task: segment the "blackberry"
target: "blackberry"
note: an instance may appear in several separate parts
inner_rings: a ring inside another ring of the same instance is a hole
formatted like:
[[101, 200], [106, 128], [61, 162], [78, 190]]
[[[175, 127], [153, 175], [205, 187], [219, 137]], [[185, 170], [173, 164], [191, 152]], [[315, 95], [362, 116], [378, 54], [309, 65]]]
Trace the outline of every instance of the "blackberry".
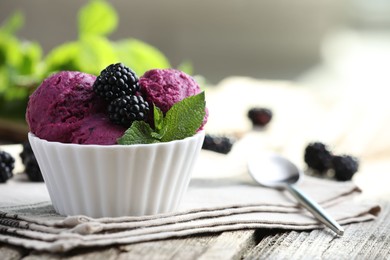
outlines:
[[218, 153], [227, 154], [231, 151], [234, 141], [233, 139], [226, 136], [221, 136], [206, 134], [205, 137], [202, 147], [202, 149], [207, 150], [213, 151]]
[[25, 162], [25, 172], [27, 175], [30, 181], [37, 182], [43, 182], [44, 180], [42, 174], [35, 156], [31, 156], [30, 158], [29, 156]]
[[25, 172], [29, 180], [35, 182], [42, 182], [44, 181], [42, 175], [42, 174], [37, 161], [31, 147], [30, 143], [27, 141], [23, 143], [23, 149], [21, 153], [19, 154], [23, 164], [24, 164], [25, 168]]
[[110, 120], [115, 123], [128, 127], [135, 121], [141, 121], [147, 119], [148, 114], [150, 109], [149, 108], [149, 104], [144, 100], [142, 96], [132, 95], [128, 96], [123, 96], [115, 99], [109, 104], [108, 108], [108, 112]]
[[13, 173], [12, 172], [14, 168], [15, 159], [8, 153], [4, 151], [0, 151], [0, 183], [4, 183], [9, 179], [13, 177]]
[[116, 64], [112, 64], [105, 68], [96, 79], [93, 85], [94, 92], [108, 101], [111, 101], [122, 96], [135, 94], [140, 89], [139, 85], [138, 78], [134, 71], [125, 66], [121, 62]]
[[330, 169], [332, 165], [332, 154], [326, 145], [320, 142], [313, 142], [308, 145], [305, 149], [304, 156], [304, 160], [307, 165], [311, 168], [318, 171], [319, 173], [323, 173]]
[[357, 172], [359, 167], [359, 163], [358, 159], [352, 156], [348, 155], [342, 155], [338, 156], [334, 156], [332, 159], [332, 163], [335, 174], [335, 178], [340, 181], [347, 181], [352, 179], [353, 175]]
[[23, 147], [22, 151], [19, 155], [21, 159], [23, 164], [25, 164], [25, 160], [26, 161], [28, 157], [33, 156], [34, 156], [31, 146], [29, 142], [30, 141], [27, 141], [23, 143], [22, 146]]
[[249, 110], [247, 115], [248, 117], [251, 121], [254, 126], [260, 126], [262, 127], [267, 125], [271, 120], [273, 115], [271, 110], [267, 108], [255, 107]]

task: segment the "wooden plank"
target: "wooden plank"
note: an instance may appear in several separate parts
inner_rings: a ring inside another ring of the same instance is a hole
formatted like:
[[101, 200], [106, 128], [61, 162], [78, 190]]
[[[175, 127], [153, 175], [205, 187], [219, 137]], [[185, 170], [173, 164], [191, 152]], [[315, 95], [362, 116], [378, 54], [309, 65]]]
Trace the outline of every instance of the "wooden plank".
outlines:
[[353, 224], [345, 226], [345, 232], [343, 237], [337, 237], [332, 233], [325, 230], [314, 230], [310, 232], [298, 232], [294, 231], [270, 235], [262, 240], [251, 250], [247, 254], [243, 259], [390, 259], [390, 223], [388, 220], [390, 217], [390, 202], [382, 203], [382, 211], [377, 220]]
[[239, 230], [241, 231], [224, 232], [218, 237], [214, 243], [210, 244], [208, 248], [198, 259], [202, 260], [215, 259], [240, 259], [243, 254], [247, 251], [255, 246], [258, 241], [256, 237], [255, 230]]
[[21, 259], [24, 255], [28, 254], [29, 250], [25, 249], [21, 247], [17, 247], [5, 244], [0, 244], [0, 259], [8, 259], [12, 260], [17, 259]]
[[129, 245], [121, 246], [120, 247], [121, 252], [119, 256], [119, 259], [189, 259], [197, 259], [209, 246], [209, 244], [213, 244], [218, 238], [220, 234], [210, 234], [206, 235], [189, 237], [179, 239], [172, 239], [161, 241], [157, 241], [147, 242]]
[[109, 247], [105, 248], [97, 248], [79, 249], [71, 251], [65, 254], [57, 254], [45, 252], [31, 251], [29, 255], [24, 257], [23, 260], [54, 260], [58, 259], [77, 260], [93, 260], [97, 259], [112, 260], [118, 259], [118, 254], [119, 256], [120, 250], [116, 247]]

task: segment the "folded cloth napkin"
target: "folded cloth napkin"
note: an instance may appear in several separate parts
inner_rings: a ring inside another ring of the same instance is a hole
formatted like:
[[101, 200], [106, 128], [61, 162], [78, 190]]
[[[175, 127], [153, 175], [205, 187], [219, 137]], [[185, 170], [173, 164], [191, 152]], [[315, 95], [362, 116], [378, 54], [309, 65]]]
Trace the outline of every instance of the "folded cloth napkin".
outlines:
[[[118, 244], [126, 244], [213, 232], [218, 232], [252, 228], [296, 230], [311, 230], [325, 227], [298, 205], [286, 192], [260, 187], [245, 176], [232, 176], [223, 178], [193, 178], [179, 209], [175, 212], [150, 216], [107, 218], [94, 219], [86, 216], [72, 216], [64, 217], [57, 214], [51, 204], [44, 184], [28, 183], [19, 181], [11, 181], [0, 188], [0, 242], [21, 246], [32, 249], [56, 252], [63, 252], [80, 247], [104, 246]], [[341, 224], [347, 224], [375, 219], [381, 208], [377, 204], [357, 201], [355, 196], [361, 192], [352, 182], [339, 183], [334, 181], [322, 180], [307, 176], [298, 186], [312, 198], [318, 202]]]

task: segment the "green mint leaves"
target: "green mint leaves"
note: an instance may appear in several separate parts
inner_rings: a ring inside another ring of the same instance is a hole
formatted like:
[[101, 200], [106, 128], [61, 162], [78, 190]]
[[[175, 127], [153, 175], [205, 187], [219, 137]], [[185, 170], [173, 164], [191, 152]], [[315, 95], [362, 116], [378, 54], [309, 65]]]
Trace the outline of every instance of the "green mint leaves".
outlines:
[[115, 30], [118, 24], [119, 19], [117, 14], [113, 7], [107, 2], [103, 1], [95, 0], [91, 0], [89, 3], [81, 8], [78, 13], [78, 28], [79, 36], [82, 37], [89, 35], [100, 36], [106, 36]]
[[117, 140], [118, 144], [124, 145], [141, 144], [149, 144], [158, 142], [158, 139], [154, 138], [153, 135], [153, 130], [148, 123], [147, 123], [143, 121], [135, 121], [131, 126], [129, 129], [127, 129], [123, 136]]
[[154, 119], [155, 129], [152, 129], [149, 124], [143, 121], [135, 121], [122, 137], [118, 139], [118, 144], [126, 145], [139, 144], [149, 144], [153, 143], [166, 142], [183, 139], [194, 135], [201, 125], [205, 115], [205, 96], [204, 91], [196, 95], [188, 97], [173, 105], [170, 110], [166, 113], [165, 117], [158, 107], [154, 106]]
[[203, 91], [200, 94], [186, 98], [174, 105], [172, 107], [167, 113], [163, 121], [163, 126], [161, 132], [163, 133], [161, 141], [166, 142], [171, 141], [177, 139], [183, 139], [187, 137], [191, 136], [195, 134], [197, 129], [200, 127], [205, 115], [205, 95]]

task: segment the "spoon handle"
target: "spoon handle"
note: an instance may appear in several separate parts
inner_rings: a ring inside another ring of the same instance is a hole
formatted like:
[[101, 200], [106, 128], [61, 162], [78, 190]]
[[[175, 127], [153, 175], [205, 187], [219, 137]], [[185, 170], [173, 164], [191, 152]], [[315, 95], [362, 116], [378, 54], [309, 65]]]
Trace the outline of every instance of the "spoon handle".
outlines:
[[292, 185], [287, 185], [287, 189], [298, 201], [298, 202], [314, 215], [315, 217], [332, 230], [338, 235], [341, 236], [344, 234], [344, 229], [328, 214], [325, 211], [320, 205], [311, 199], [301, 191], [299, 189]]

